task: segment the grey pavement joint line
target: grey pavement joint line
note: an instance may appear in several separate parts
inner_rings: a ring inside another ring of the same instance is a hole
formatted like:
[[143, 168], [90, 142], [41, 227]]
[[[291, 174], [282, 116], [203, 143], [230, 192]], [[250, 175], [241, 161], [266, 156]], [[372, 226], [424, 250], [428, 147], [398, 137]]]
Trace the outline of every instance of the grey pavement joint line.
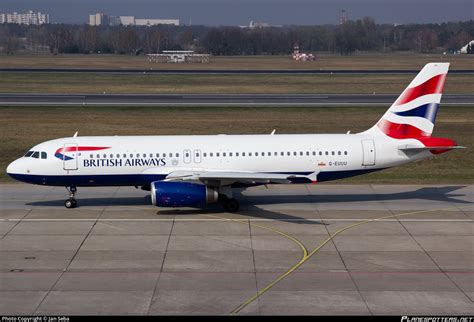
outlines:
[[[305, 254], [301, 261], [270, 283], [263, 289], [253, 296], [249, 298], [244, 302], [240, 304], [237, 308], [232, 311], [231, 314], [237, 314], [243, 309], [259, 297], [264, 294], [272, 288], [278, 283], [285, 278], [295, 271], [314, 255], [329, 242], [335, 238], [336, 236], [345, 231], [361, 225], [373, 222], [376, 222], [382, 219], [392, 218], [396, 218], [402, 216], [406, 216], [415, 214], [428, 213], [435, 211], [445, 211], [453, 208], [452, 206], [447, 208], [433, 209], [408, 212], [394, 215], [385, 216], [368, 220], [367, 221], [351, 224], [340, 229], [331, 235], [308, 254]], [[462, 208], [474, 207], [472, 206], [466, 206]]]
[[158, 277], [157, 277], [155, 286], [153, 290], [152, 297], [151, 295], [149, 306], [147, 311], [147, 315], [150, 315], [150, 313], [153, 303], [154, 298], [158, 291], [158, 286], [161, 276], [163, 272], [165, 262], [168, 251], [169, 246], [174, 227], [175, 221], [176, 220], [173, 220], [171, 228], [169, 234], [167, 242], [160, 269]]
[[[38, 314], [38, 311], [44, 302], [51, 292], [56, 286], [61, 279], [63, 277], [64, 273], [68, 271], [70, 266], [75, 259], [80, 250], [90, 235], [91, 233], [98, 221], [105, 211], [107, 207], [107, 205], [102, 209], [100, 214], [96, 220], [94, 220], [94, 221], [87, 233], [74, 253], [72, 257], [68, 263], [65, 269], [60, 273], [58, 277], [49, 289], [47, 290], [45, 295], [41, 300], [37, 306], [34, 311], [34, 314]], [[113, 192], [112, 198], [117, 194], [118, 188]]]
[[[371, 311], [369, 306], [366, 300], [363, 296], [358, 285], [346, 264], [346, 263], [336, 244], [332, 238], [331, 241], [332, 244], [335, 248], [343, 264], [345, 269], [350, 277], [351, 281], [356, 289], [359, 296], [363, 301], [366, 308], [370, 315], [373, 315], [373, 312]], [[329, 236], [331, 236], [331, 234], [327, 226], [325, 224], [325, 228]]]
[[[249, 219], [248, 221], [248, 225], [250, 238], [251, 245], [252, 257], [253, 266], [255, 283], [256, 292], [258, 292], [258, 284], [257, 273], [255, 255], [255, 251], [253, 245], [252, 226]], [[261, 314], [260, 299], [257, 299], [257, 304], [259, 316]]]
[[[30, 209], [24, 214], [22, 218], [16, 221], [16, 225], [15, 223], [3, 236], [0, 236], [0, 241], [5, 237], [17, 226], [22, 222], [23, 218], [27, 217], [32, 211], [33, 209], [34, 208]], [[8, 223], [8, 220], [7, 221]]]
[[409, 235], [415, 242], [423, 251], [427, 256], [434, 264], [438, 269], [439, 271], [443, 273], [446, 278], [471, 302], [474, 302], [466, 293], [462, 288], [460, 288], [458, 284], [451, 278], [447, 272], [442, 269], [439, 265], [429, 253], [429, 252], [425, 250], [419, 241], [411, 233], [406, 227], [403, 223], [400, 223], [407, 232]]

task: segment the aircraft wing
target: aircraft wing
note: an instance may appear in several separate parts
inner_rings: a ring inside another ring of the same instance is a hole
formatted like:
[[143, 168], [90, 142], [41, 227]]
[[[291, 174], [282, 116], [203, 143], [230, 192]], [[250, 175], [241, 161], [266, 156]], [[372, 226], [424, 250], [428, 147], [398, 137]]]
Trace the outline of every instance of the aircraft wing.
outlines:
[[245, 184], [261, 184], [284, 183], [309, 183], [316, 182], [317, 178], [317, 172], [314, 172], [308, 175], [298, 175], [274, 173], [254, 172], [227, 171], [191, 170], [175, 170], [166, 176], [165, 181], [189, 181], [200, 182], [209, 186], [224, 186], [238, 183]]

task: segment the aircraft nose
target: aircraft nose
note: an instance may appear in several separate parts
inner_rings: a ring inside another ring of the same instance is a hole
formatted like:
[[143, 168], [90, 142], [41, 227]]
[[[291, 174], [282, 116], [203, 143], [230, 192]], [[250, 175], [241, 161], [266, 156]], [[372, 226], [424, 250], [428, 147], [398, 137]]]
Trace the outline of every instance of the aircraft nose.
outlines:
[[13, 174], [20, 174], [21, 172], [20, 166], [19, 164], [19, 160], [16, 160], [12, 162], [7, 166], [6, 172], [11, 176]]

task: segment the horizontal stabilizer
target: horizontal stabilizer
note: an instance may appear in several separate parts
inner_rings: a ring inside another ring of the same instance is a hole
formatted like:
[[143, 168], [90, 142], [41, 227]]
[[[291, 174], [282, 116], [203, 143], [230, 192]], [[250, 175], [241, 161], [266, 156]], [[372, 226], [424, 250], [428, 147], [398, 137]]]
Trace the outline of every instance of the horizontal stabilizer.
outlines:
[[413, 151], [440, 150], [446, 150], [459, 149], [463, 149], [467, 147], [461, 146], [431, 146], [429, 147], [400, 147], [399, 150], [404, 151]]

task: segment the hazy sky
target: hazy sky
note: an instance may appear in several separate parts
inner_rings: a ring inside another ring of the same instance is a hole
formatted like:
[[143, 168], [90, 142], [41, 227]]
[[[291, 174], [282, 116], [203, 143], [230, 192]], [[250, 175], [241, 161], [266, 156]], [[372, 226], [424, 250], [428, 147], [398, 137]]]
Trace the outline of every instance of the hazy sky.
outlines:
[[247, 24], [251, 20], [268, 22], [274, 24], [334, 24], [338, 22], [339, 13], [343, 8], [347, 11], [350, 19], [356, 19], [366, 16], [373, 16], [377, 23], [415, 23], [461, 21], [472, 20], [474, 15], [473, 8], [474, 0], [298, 0], [0, 0], [0, 12], [23, 11], [32, 10], [50, 13], [51, 22], [85, 23], [90, 13], [103, 12], [109, 15], [133, 15], [140, 18], [179, 18], [182, 24], [189, 24], [190, 19], [192, 24], [219, 25], [240, 25]]

